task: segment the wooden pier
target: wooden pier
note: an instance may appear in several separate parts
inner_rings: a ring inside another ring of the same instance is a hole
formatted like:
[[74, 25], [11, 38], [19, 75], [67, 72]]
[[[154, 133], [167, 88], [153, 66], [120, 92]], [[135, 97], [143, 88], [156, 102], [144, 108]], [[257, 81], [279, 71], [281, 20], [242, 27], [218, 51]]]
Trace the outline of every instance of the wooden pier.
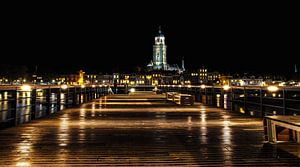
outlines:
[[130, 166], [299, 166], [300, 162], [299, 158], [264, 141], [264, 126], [261, 118], [251, 118], [217, 108], [209, 107], [196, 103], [192, 106], [180, 106], [173, 103], [166, 102], [165, 95], [158, 95], [151, 92], [147, 93], [131, 93], [127, 95], [115, 95], [105, 96], [82, 104], [78, 107], [65, 109], [41, 119], [33, 120], [29, 123], [0, 130], [0, 166]]

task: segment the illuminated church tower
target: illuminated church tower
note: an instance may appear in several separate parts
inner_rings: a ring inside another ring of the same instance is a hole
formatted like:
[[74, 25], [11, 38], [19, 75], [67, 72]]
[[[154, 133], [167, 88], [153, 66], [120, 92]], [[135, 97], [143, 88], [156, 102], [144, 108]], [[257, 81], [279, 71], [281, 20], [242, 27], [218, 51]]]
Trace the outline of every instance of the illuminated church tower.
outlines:
[[160, 27], [159, 26], [159, 31], [157, 36], [155, 36], [155, 43], [153, 46], [153, 57], [152, 61], [147, 65], [149, 71], [155, 70], [170, 71], [176, 71], [180, 72], [184, 71], [184, 67], [183, 65], [183, 69], [180, 69], [177, 64], [171, 65], [170, 66], [167, 62], [166, 51], [167, 47], [165, 43], [165, 37], [162, 32]]
[[165, 38], [163, 34], [162, 33], [161, 29], [159, 27], [159, 32], [158, 34], [155, 38], [155, 44], [153, 46], [153, 69], [156, 70], [167, 70], [168, 67], [167, 66], [166, 49], [167, 47], [165, 44]]

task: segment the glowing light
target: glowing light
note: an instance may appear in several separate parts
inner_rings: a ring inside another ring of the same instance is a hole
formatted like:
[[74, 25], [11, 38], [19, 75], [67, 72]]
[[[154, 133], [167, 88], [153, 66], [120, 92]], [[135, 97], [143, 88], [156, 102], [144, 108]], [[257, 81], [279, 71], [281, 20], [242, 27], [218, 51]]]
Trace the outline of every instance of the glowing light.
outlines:
[[85, 88], [85, 85], [81, 85], [81, 88]]
[[94, 88], [97, 86], [93, 85], [91, 86]]
[[67, 89], [68, 87], [68, 86], [64, 84], [65, 85], [61, 85], [61, 89]]
[[135, 88], [131, 88], [129, 91], [132, 93], [135, 92]]
[[269, 86], [268, 85], [267, 90], [271, 92], [275, 92], [278, 91], [279, 88], [276, 86]]
[[31, 91], [31, 86], [29, 85], [22, 85], [21, 88], [22, 91]]
[[228, 85], [224, 85], [223, 88], [225, 91], [229, 90], [230, 88], [230, 86]]
[[245, 112], [243, 108], [241, 106], [240, 109], [240, 113], [246, 114], [245, 113]]
[[200, 89], [205, 89], [206, 87], [204, 84], [200, 86], [202, 88]]
[[279, 82], [279, 86], [285, 86], [286, 83], [285, 82], [281, 82], [280, 84]]
[[23, 162], [17, 162], [16, 166], [19, 167], [25, 167], [30, 166], [30, 163], [25, 161]]
[[186, 87], [190, 88], [193, 86], [189, 85]]

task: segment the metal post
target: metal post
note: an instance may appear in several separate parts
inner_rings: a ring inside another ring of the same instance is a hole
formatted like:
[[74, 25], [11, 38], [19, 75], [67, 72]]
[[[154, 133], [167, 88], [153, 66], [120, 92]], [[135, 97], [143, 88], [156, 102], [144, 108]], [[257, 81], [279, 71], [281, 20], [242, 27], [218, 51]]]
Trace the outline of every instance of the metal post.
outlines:
[[230, 99], [231, 97], [230, 102], [230, 111], [233, 111], [234, 109], [234, 97], [235, 99], [234, 94], [234, 88], [231, 88], [231, 95]]
[[211, 105], [213, 106], [217, 105], [215, 103], [216, 97], [215, 93], [216, 95], [215, 91], [215, 87], [213, 86], [212, 86], [212, 88], [211, 92], [212, 90], [211, 95]]
[[73, 106], [76, 106], [77, 104], [77, 97], [76, 86], [74, 86], [72, 96], [72, 100]]
[[50, 113], [50, 105], [51, 107], [50, 100], [51, 93], [51, 89], [50, 86], [47, 90], [46, 88], [46, 115], [49, 115]]
[[87, 88], [86, 87], [82, 89], [84, 89], [84, 103], [87, 102], [87, 97], [88, 99], [87, 94]]
[[220, 95], [221, 93], [220, 98], [220, 107], [224, 109], [224, 91], [221, 87], [220, 89]]
[[68, 86], [67, 91], [67, 93], [65, 95], [65, 103], [67, 109], [69, 105], [69, 95], [70, 89]]
[[207, 88], [205, 88], [205, 105], [209, 104], [208, 103], [208, 100], [207, 97], [208, 99], [207, 94]]
[[31, 103], [30, 101], [31, 105], [31, 114], [30, 112], [31, 116], [31, 120], [34, 120], [36, 117], [36, 89], [33, 89], [31, 92]]
[[18, 125], [18, 121], [17, 106], [17, 90], [13, 90], [12, 92], [12, 96], [11, 109], [11, 118], [14, 120], [10, 123], [14, 126], [17, 126]]
[[283, 97], [282, 95], [283, 99], [283, 115], [286, 115], [286, 97], [285, 93], [286, 95], [285, 88], [282, 89]]
[[246, 103], [247, 103], [246, 98], [247, 94], [246, 96], [246, 87], [244, 86], [243, 92], [244, 96], [244, 100], [243, 101], [244, 105], [243, 103], [244, 107], [245, 114], [248, 114], [247, 106]]
[[263, 117], [264, 116], [263, 105], [263, 98], [262, 91], [262, 87], [260, 87], [260, 114], [261, 112], [260, 116]]
[[59, 88], [57, 94], [57, 110], [58, 112], [61, 108], [61, 88]]

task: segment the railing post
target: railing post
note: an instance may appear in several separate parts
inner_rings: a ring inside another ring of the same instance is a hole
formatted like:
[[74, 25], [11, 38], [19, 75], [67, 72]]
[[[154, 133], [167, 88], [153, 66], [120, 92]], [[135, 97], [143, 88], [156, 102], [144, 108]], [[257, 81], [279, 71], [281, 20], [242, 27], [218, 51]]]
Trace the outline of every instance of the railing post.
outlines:
[[18, 121], [17, 106], [17, 89], [12, 91], [12, 95], [11, 110], [11, 117], [13, 120], [12, 124], [13, 126], [17, 126], [18, 125]]
[[59, 88], [57, 94], [57, 110], [58, 112], [61, 108], [61, 88]]
[[50, 86], [47, 90], [46, 88], [46, 114], [49, 115], [50, 113], [50, 108], [51, 104], [50, 101], [51, 93], [51, 89]]
[[84, 103], [87, 102], [87, 88], [86, 87], [82, 88], [84, 89], [84, 100], [83, 101]]
[[208, 98], [207, 93], [207, 88], [205, 88], [205, 105], [209, 104], [208, 103], [208, 99], [206, 98]]
[[249, 114], [248, 113], [246, 102], [247, 103], [246, 95], [247, 97], [246, 92], [246, 88], [244, 85], [243, 89], [244, 99], [243, 101], [244, 105], [243, 103], [245, 114]]
[[72, 96], [72, 100], [73, 106], [76, 106], [77, 104], [77, 97], [76, 86], [74, 86]]
[[286, 92], [285, 88], [282, 88], [282, 90], [283, 96], [282, 94], [283, 100], [283, 115], [286, 115]]
[[262, 91], [262, 87], [260, 87], [260, 109], [261, 115], [260, 113], [261, 117], [264, 117], [263, 104], [263, 98]]
[[212, 93], [211, 91], [211, 97], [212, 99], [211, 100], [212, 106], [215, 106], [216, 95], [215, 94], [215, 88], [216, 87], [212, 86], [212, 91], [211, 89]]
[[235, 101], [234, 92], [234, 88], [231, 88], [231, 92], [230, 103], [230, 111], [233, 111], [234, 109], [234, 99]]
[[220, 90], [220, 107], [224, 109], [224, 91], [221, 87]]
[[31, 113], [30, 111], [31, 116], [31, 120], [37, 119], [36, 118], [36, 89], [33, 89], [31, 92]]
[[67, 91], [67, 92], [65, 96], [65, 103], [67, 109], [69, 105], [69, 95], [70, 89], [68, 86]]

